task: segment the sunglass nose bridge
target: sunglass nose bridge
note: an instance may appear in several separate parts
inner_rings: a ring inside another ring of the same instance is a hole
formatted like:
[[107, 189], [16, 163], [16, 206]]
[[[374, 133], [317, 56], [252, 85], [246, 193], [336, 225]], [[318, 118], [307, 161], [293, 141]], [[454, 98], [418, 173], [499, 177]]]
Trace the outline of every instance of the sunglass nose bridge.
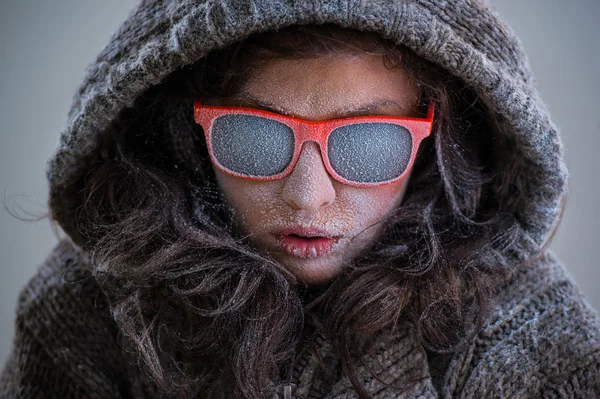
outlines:
[[299, 142], [300, 145], [306, 141], [311, 140], [312, 134], [314, 131], [314, 127], [309, 124], [305, 123], [302, 123], [297, 126], [297, 131]]
[[300, 123], [296, 128], [298, 136], [300, 143], [303, 143], [307, 141], [313, 141], [317, 143], [321, 148], [321, 144], [326, 136], [328, 131], [324, 123], [316, 122]]
[[317, 122], [305, 122], [297, 125], [295, 128], [298, 140], [298, 152], [301, 154], [306, 144], [310, 143], [314, 143], [321, 159], [321, 161], [325, 163], [324, 154], [325, 148], [323, 140], [327, 133], [325, 124]]

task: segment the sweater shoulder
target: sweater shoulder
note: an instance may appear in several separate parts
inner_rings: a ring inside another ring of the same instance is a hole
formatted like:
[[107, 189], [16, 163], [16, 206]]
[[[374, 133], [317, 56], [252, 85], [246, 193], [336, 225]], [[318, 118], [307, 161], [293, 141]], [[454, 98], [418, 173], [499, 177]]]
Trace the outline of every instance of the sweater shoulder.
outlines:
[[[20, 292], [17, 308], [17, 316], [25, 315], [50, 299], [62, 301], [62, 299], [74, 299], [73, 296], [80, 296], [82, 287], [88, 286], [88, 292], [95, 285], [91, 271], [87, 268], [88, 259], [85, 253], [69, 240], [65, 239], [56, 245], [37, 270]], [[63, 303], [69, 307], [75, 303]]]
[[63, 240], [57, 244], [20, 292], [16, 313], [18, 321], [43, 343], [47, 340], [58, 340], [62, 337], [94, 329], [100, 334], [107, 336], [114, 334], [116, 326], [112, 320], [105, 298], [91, 273], [87, 254], [69, 240]]
[[[105, 299], [88, 266], [88, 260], [85, 253], [67, 239], [58, 243], [20, 293], [16, 315], [16, 326], [15, 345], [25, 336], [31, 336], [30, 340], [38, 345], [38, 352], [43, 352], [47, 361], [67, 375], [73, 383], [80, 385], [87, 392], [93, 392], [95, 397], [119, 397], [127, 370], [127, 361], [123, 350], [118, 342], [118, 329], [108, 309]], [[21, 352], [22, 362], [39, 362], [38, 353], [22, 353], [24, 349], [14, 347], [13, 351]]]
[[452, 391], [460, 391], [463, 395], [477, 397], [490, 397], [496, 395], [500, 397], [539, 397], [549, 390], [556, 392], [566, 392], [563, 397], [592, 397], [587, 394], [600, 395], [600, 320], [596, 311], [592, 308], [563, 264], [550, 253], [525, 266], [516, 272], [500, 292], [496, 307], [488, 322], [477, 335], [467, 351], [453, 360], [452, 368], [461, 370], [459, 378], [454, 379]]
[[545, 351], [544, 342], [556, 349], [558, 345], [564, 345], [563, 352], [581, 345], [591, 351], [598, 351], [600, 347], [600, 319], [597, 312], [589, 303], [573, 278], [562, 263], [550, 252], [540, 259], [525, 266], [509, 280], [500, 292], [496, 308], [487, 324], [477, 337], [482, 347], [498, 345], [509, 340], [527, 336], [534, 340], [531, 348]]

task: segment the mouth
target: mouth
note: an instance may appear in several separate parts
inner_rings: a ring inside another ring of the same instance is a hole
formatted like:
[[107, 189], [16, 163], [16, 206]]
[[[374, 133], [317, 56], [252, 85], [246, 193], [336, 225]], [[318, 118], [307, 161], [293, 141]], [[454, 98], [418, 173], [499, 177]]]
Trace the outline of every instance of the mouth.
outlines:
[[324, 256], [331, 252], [335, 244], [340, 240], [341, 236], [334, 236], [325, 231], [318, 229], [311, 229], [300, 227], [282, 230], [274, 234], [278, 240], [280, 248], [287, 254], [299, 258], [315, 258]]

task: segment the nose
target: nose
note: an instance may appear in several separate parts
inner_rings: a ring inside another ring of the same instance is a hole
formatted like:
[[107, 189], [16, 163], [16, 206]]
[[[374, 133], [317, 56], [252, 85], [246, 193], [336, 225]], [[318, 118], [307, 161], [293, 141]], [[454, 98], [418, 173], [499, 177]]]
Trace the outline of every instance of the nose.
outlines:
[[324, 166], [321, 156], [319, 146], [314, 142], [306, 142], [303, 146], [298, 160], [292, 172], [286, 178], [282, 193], [284, 201], [294, 208], [298, 210], [316, 211], [333, 203], [336, 197], [336, 193], [332, 183], [332, 180]]

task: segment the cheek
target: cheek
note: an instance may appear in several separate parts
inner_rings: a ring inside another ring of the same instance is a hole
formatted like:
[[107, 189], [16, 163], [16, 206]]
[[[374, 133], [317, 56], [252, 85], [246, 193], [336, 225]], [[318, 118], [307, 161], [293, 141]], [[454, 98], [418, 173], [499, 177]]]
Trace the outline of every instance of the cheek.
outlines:
[[345, 209], [351, 211], [355, 229], [364, 229], [382, 220], [398, 207], [403, 197], [406, 187], [407, 179], [396, 183], [384, 186], [368, 188], [359, 188], [347, 186], [342, 187], [339, 191], [340, 195], [340, 200], [345, 203]]
[[276, 200], [280, 195], [282, 187], [279, 181], [260, 182], [244, 179], [234, 177], [219, 171], [215, 172], [220, 189], [225, 195], [230, 205], [235, 209], [238, 217], [244, 226], [251, 228], [263, 222], [267, 219], [273, 218]]

